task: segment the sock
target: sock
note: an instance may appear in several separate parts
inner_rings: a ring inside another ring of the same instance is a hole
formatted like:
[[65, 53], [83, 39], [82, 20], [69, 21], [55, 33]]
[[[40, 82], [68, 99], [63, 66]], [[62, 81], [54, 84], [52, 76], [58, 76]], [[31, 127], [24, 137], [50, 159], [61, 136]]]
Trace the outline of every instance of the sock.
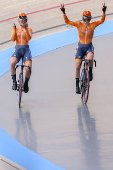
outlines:
[[90, 67], [89, 66], [89, 70], [92, 74], [92, 69], [94, 68]]
[[28, 84], [30, 78], [27, 78], [26, 76], [25, 80], [25, 84]]
[[16, 82], [16, 74], [12, 75], [11, 74], [13, 81], [13, 83]]
[[76, 80], [76, 86], [79, 86], [79, 78], [75, 78]]

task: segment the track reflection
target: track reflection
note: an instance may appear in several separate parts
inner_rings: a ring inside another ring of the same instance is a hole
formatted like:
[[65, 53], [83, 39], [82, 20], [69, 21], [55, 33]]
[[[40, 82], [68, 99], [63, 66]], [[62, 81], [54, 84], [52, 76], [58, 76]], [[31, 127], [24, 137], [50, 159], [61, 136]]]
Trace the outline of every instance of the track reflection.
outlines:
[[37, 137], [35, 132], [32, 126], [31, 121], [31, 115], [29, 111], [25, 111], [25, 113], [20, 107], [19, 112], [19, 117], [20, 118], [16, 119], [16, 128], [17, 126], [15, 138], [21, 143], [28, 148], [35, 152], [37, 151]]
[[100, 145], [99, 147], [100, 141], [98, 139], [98, 132], [96, 128], [96, 122], [95, 118], [91, 116], [91, 113], [90, 113], [88, 108], [87, 105], [82, 104], [81, 106], [77, 107], [78, 119], [78, 127], [79, 133], [81, 144], [81, 150], [84, 156], [84, 161], [86, 165], [87, 170], [102, 170], [100, 159], [99, 153], [100, 151]]

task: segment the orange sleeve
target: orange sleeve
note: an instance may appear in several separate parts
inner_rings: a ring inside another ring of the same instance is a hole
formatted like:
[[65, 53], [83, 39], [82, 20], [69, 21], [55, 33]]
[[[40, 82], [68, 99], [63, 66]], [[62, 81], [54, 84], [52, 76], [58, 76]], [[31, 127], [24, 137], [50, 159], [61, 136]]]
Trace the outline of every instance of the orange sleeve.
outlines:
[[95, 29], [98, 25], [99, 25], [103, 23], [105, 20], [105, 15], [102, 15], [101, 19], [97, 21], [93, 22], [92, 22]]
[[78, 27], [80, 22], [76, 22], [70, 21], [66, 15], [62, 15], [64, 16], [64, 19], [65, 23], [73, 26]]
[[26, 38], [28, 42], [32, 37], [32, 29], [28, 28], [26, 30]]
[[11, 40], [14, 41], [18, 38], [17, 37], [16, 29], [12, 29]]

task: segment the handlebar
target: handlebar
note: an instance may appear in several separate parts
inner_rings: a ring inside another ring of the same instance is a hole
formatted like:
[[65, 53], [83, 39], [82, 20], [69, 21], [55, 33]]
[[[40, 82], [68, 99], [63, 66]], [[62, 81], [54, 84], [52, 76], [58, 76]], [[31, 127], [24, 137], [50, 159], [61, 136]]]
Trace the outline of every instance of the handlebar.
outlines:
[[23, 67], [28, 67], [31, 73], [31, 69], [30, 66], [25, 66], [27, 65], [19, 64], [21, 65], [16, 65], [15, 68], [16, 69], [19, 67], [25, 68]]
[[[82, 61], [84, 61], [88, 63], [92, 61], [92, 60], [86, 59], [84, 57]], [[95, 68], [97, 66], [96, 61], [97, 60], [93, 60], [93, 61], [95, 64]]]
[[29, 68], [31, 67], [21, 64], [20, 65], [16, 65], [15, 69], [16, 68], [20, 67], [18, 66], [24, 67], [28, 67]]

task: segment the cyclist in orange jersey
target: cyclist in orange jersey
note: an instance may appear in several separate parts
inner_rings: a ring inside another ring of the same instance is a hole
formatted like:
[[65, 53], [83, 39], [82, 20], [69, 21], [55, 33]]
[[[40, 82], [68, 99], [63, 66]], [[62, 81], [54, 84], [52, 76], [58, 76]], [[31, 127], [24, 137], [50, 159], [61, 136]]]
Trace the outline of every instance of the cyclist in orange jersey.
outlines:
[[101, 19], [97, 21], [93, 22], [90, 23], [92, 16], [90, 11], [84, 11], [82, 14], [82, 18], [83, 22], [75, 21], [77, 22], [70, 21], [66, 15], [65, 11], [64, 4], [61, 4], [60, 8], [63, 14], [65, 22], [66, 23], [73, 26], [77, 27], [78, 31], [79, 38], [78, 45], [75, 56], [75, 70], [76, 88], [76, 93], [80, 94], [79, 81], [80, 73], [81, 63], [84, 56], [86, 56], [88, 60], [91, 60], [89, 66], [89, 73], [90, 81], [92, 81], [93, 77], [92, 71], [93, 67], [94, 49], [93, 45], [92, 44], [92, 40], [94, 32], [94, 30], [98, 25], [102, 24], [105, 20], [105, 16], [106, 8], [105, 4], [106, 3], [102, 4], [102, 11], [103, 13]]
[[[28, 28], [27, 15], [24, 13], [22, 13], [18, 15], [18, 20], [20, 27], [18, 28], [17, 29], [15, 23], [13, 26], [11, 38], [12, 41], [15, 41], [16, 45], [15, 46], [15, 50], [11, 58], [10, 65], [11, 75], [13, 80], [13, 84], [12, 89], [15, 90], [17, 89], [16, 72], [15, 70], [15, 66], [20, 60], [22, 56], [23, 58], [23, 60], [25, 65], [30, 67], [31, 69], [32, 65], [32, 58], [30, 49], [28, 43], [29, 41], [32, 37], [32, 29], [30, 28]], [[32, 71], [27, 68], [29, 67], [24, 68], [26, 69], [25, 78], [24, 87], [24, 91], [26, 94], [29, 90], [28, 83], [30, 78], [31, 72]]]

